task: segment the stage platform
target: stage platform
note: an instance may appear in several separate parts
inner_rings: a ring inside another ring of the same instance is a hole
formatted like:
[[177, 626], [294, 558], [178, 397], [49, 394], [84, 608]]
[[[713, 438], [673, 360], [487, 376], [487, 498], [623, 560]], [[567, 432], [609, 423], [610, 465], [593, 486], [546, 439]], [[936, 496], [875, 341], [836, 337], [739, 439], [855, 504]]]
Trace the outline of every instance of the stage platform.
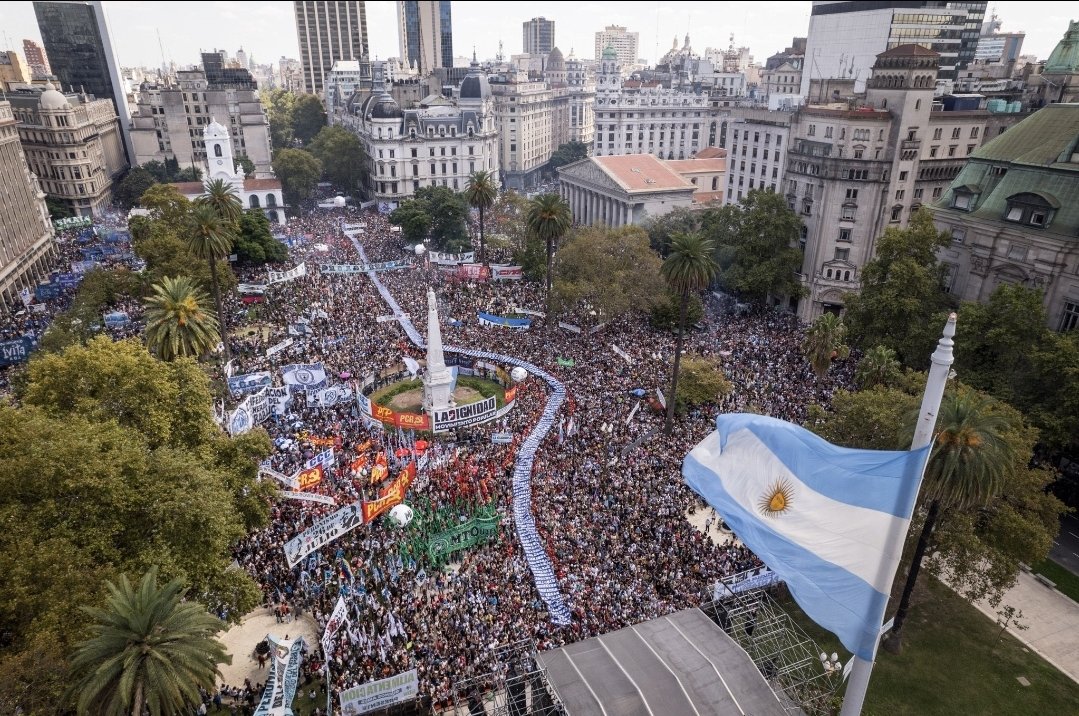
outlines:
[[547, 672], [549, 681], [569, 716], [703, 716], [718, 715], [787, 716], [787, 712], [745, 651], [699, 609], [691, 609], [539, 654], [538, 658]]

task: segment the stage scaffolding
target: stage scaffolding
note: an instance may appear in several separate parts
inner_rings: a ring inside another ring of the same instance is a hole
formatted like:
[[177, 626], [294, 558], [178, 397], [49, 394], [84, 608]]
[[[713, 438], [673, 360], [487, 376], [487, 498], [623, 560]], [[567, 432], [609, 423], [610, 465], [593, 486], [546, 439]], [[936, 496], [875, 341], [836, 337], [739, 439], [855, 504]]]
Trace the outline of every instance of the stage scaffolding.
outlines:
[[759, 671], [777, 694], [788, 713], [821, 716], [833, 713], [837, 691], [842, 682], [842, 664], [824, 663], [821, 658], [822, 650], [791, 618], [765, 587], [736, 593], [726, 589], [726, 595], [702, 605], [701, 609], [747, 652]]
[[[546, 670], [538, 661], [536, 647], [531, 638], [496, 647], [493, 656], [495, 670], [486, 674], [457, 681], [453, 684], [450, 706], [439, 713], [459, 716], [484, 713], [488, 716], [564, 716], [565, 712], [548, 681]], [[477, 710], [477, 704], [482, 705], [483, 711]]]

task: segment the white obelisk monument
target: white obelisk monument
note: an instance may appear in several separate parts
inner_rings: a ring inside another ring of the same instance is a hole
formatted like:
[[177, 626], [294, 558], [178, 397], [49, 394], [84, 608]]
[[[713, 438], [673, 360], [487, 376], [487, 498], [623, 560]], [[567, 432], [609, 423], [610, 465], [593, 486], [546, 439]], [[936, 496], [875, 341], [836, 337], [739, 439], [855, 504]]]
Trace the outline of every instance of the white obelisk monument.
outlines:
[[426, 371], [423, 378], [424, 391], [423, 410], [433, 415], [434, 411], [443, 410], [456, 406], [451, 393], [453, 378], [445, 363], [442, 345], [436, 299], [433, 289], [428, 288], [428, 322], [426, 364]]

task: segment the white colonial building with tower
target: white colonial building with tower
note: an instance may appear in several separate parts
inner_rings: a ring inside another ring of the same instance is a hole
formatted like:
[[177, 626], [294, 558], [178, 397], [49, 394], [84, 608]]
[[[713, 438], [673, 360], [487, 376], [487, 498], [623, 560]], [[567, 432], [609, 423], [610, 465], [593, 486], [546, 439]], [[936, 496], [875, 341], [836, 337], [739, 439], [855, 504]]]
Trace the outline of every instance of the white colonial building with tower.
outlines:
[[245, 178], [243, 168], [236, 164], [229, 130], [214, 120], [203, 131], [206, 154], [206, 163], [203, 174], [204, 182], [184, 182], [172, 184], [186, 197], [193, 200], [205, 193], [205, 183], [220, 179], [233, 188], [245, 209], [262, 209], [272, 223], [282, 225], [286, 223], [281, 181], [276, 178]]

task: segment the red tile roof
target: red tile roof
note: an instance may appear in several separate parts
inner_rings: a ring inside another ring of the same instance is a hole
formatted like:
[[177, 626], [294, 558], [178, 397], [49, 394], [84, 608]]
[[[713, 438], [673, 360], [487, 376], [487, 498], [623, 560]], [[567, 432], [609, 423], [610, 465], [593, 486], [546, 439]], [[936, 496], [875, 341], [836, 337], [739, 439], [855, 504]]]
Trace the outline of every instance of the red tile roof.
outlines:
[[281, 190], [282, 186], [280, 180], [275, 178], [267, 179], [262, 179], [248, 178], [244, 180], [244, 190], [249, 192], [260, 191]]
[[624, 189], [629, 193], [638, 192], [670, 191], [691, 188], [694, 186], [684, 179], [664, 162], [649, 154], [632, 154], [628, 155], [592, 157], [592, 161]]
[[170, 185], [174, 187], [183, 195], [189, 197], [202, 195], [204, 191], [204, 184], [200, 181], [194, 182], [179, 182], [173, 183]]
[[709, 159], [727, 156], [727, 150], [719, 147], [706, 147], [698, 152], [694, 157], [696, 159]]
[[679, 174], [703, 172], [726, 172], [726, 158], [698, 158], [685, 160], [667, 160], [665, 164]]

